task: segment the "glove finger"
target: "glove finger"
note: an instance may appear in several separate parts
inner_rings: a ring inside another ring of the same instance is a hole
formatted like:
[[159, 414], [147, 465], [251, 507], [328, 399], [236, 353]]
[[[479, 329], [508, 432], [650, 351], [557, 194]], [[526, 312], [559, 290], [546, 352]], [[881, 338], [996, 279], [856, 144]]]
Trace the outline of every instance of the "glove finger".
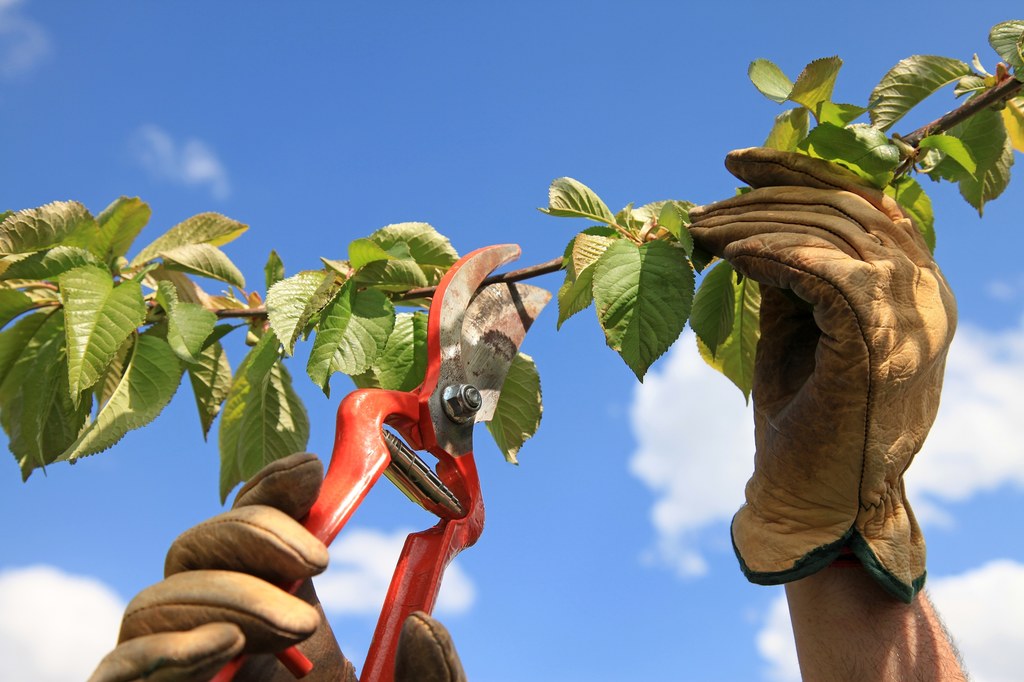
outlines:
[[241, 630], [235, 625], [228, 623], [209, 623], [184, 632], [168, 632], [143, 636], [120, 644], [102, 660], [87, 682], [136, 682], [144, 679], [148, 682], [181, 682], [212, 677], [224, 665], [242, 651], [245, 641]]
[[240, 490], [233, 505], [234, 508], [253, 505], [263, 505], [273, 507], [281, 510], [294, 519], [303, 519], [317, 498], [323, 478], [323, 467], [320, 461], [315, 455], [308, 453], [295, 453], [271, 463], [255, 474]]
[[422, 612], [415, 612], [406, 619], [401, 632], [396, 657], [394, 682], [466, 682], [466, 676], [450, 635], [446, 628], [430, 616]]
[[208, 569], [237, 571], [252, 574], [269, 582], [286, 583], [306, 579], [325, 570], [328, 563], [328, 552], [326, 547], [295, 520], [278, 509], [265, 506], [246, 506], [226, 512], [193, 527], [181, 534], [170, 547], [165, 562], [165, 576], [187, 571]]
[[121, 627], [119, 643], [154, 633], [188, 630], [213, 621], [235, 623], [244, 633], [246, 653], [276, 651], [306, 639], [316, 630], [320, 617], [313, 606], [256, 577], [240, 573], [223, 571], [190, 571], [174, 575], [140, 592], [127, 606]]
[[849, 256], [861, 260], [870, 260], [884, 255], [880, 245], [895, 246], [894, 240], [888, 233], [892, 227], [892, 222], [859, 197], [846, 193], [797, 187], [774, 187], [757, 190], [691, 211], [692, 223], [691, 232], [699, 245], [717, 255], [721, 255], [728, 243], [759, 234], [784, 232], [816, 236], [827, 241]]
[[844, 190], [862, 198], [892, 221], [888, 231], [892, 240], [920, 266], [931, 261], [931, 254], [920, 232], [910, 219], [906, 217], [896, 201], [853, 172], [836, 164], [796, 153], [762, 148], [750, 148], [730, 152], [726, 158], [726, 167], [738, 178], [755, 188], [778, 186], [800, 186], [831, 190]]

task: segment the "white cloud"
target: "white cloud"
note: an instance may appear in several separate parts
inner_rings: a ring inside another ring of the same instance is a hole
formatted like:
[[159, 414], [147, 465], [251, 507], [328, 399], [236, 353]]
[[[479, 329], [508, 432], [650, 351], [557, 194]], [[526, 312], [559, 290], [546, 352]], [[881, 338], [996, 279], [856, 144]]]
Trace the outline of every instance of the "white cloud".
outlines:
[[39, 565], [0, 572], [0, 680], [31, 680], [35, 682], [76, 682], [87, 678], [101, 659], [115, 645], [121, 617], [125, 604], [112, 589], [96, 579], [68, 574], [52, 566]]
[[1021, 671], [1024, 667], [1024, 564], [1005, 559], [992, 561], [962, 574], [929, 580], [928, 590], [936, 607], [961, 653], [968, 671], [975, 682], [1010, 682], [1021, 679]]
[[213, 150], [200, 140], [191, 137], [179, 143], [168, 133], [158, 126], [150, 124], [141, 127], [134, 133], [131, 143], [134, 159], [157, 180], [190, 186], [206, 186], [215, 198], [224, 199], [230, 194], [230, 187], [227, 171]]
[[50, 39], [44, 28], [37, 23], [21, 15], [18, 10], [21, 0], [0, 0], [0, 76], [10, 78], [26, 74], [51, 53], [52, 48]]
[[998, 332], [989, 332], [967, 323], [960, 326], [949, 355], [941, 404], [936, 422], [924, 447], [907, 475], [908, 494], [916, 510], [926, 520], [943, 521], [941, 502], [965, 500], [977, 494], [1008, 483], [1024, 489], [1024, 422], [1019, 390], [1024, 384], [1024, 317], [1017, 328]]
[[[327, 572], [315, 580], [317, 593], [326, 611], [333, 614], [374, 615], [380, 612], [397, 561], [409, 530], [400, 530], [390, 533], [358, 528], [347, 528], [332, 544], [330, 550], [330, 566]], [[453, 563], [447, 568], [434, 612], [453, 614], [468, 611], [475, 599], [475, 587], [465, 572]]]
[[[706, 572], [706, 551], [729, 546], [726, 524], [742, 502], [742, 490], [752, 468], [753, 436], [752, 416], [735, 387], [701, 360], [695, 348], [692, 332], [687, 331], [661, 364], [636, 389], [631, 410], [632, 428], [638, 444], [629, 464], [632, 472], [656, 495], [650, 517], [658, 535], [656, 556], [673, 566], [682, 577]], [[1024, 317], [1016, 328], [992, 332], [967, 323], [961, 324], [949, 354], [942, 403], [932, 433], [907, 475], [908, 495], [919, 518], [926, 524], [952, 522], [943, 506], [1009, 484], [1024, 489], [1024, 427], [1019, 392], [1024, 383]]]
[[[993, 561], [959, 575], [929, 579], [927, 587], [928, 593], [960, 652], [973, 682], [1011, 682], [1020, 678], [1024, 662], [1024, 564], [1005, 559]], [[798, 682], [800, 678], [787, 604], [783, 593], [769, 605], [762, 630], [757, 633], [755, 642], [758, 652], [767, 664], [766, 678], [775, 682]]]
[[986, 289], [990, 297], [1002, 302], [1010, 302], [1024, 294], [1024, 274], [1013, 277], [989, 281]]
[[636, 389], [631, 412], [632, 427], [638, 446], [629, 463], [631, 472], [652, 489], [657, 498], [650, 516], [659, 536], [658, 556], [673, 566], [681, 576], [700, 575], [707, 570], [699, 531], [708, 526], [720, 526], [714, 545], [728, 548], [728, 533], [724, 526], [742, 502], [743, 487], [752, 470], [753, 428], [751, 408], [745, 404], [741, 393], [721, 375], [706, 365], [697, 352], [693, 333], [687, 330], [655, 371], [650, 373]]

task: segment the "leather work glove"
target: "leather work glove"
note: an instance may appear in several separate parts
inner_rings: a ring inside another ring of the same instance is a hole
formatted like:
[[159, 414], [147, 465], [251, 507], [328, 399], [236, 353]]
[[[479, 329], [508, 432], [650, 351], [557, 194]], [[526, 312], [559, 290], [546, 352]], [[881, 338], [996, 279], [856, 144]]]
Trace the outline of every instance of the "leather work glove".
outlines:
[[[298, 453], [277, 461], [260, 470], [240, 491], [231, 510], [190, 528], [173, 542], [165, 561], [165, 579], [139, 593], [125, 609], [117, 647], [102, 660], [89, 682], [103, 682], [208, 680], [240, 652], [249, 655], [235, 679], [240, 681], [265, 680], [291, 681], [295, 679], [272, 654], [294, 644], [314, 663], [314, 671], [303, 680], [357, 682], [354, 668], [341, 653], [309, 578], [327, 568], [328, 549], [296, 521], [304, 517], [317, 497], [323, 477], [323, 466], [313, 454]], [[396, 681], [461, 682], [466, 679], [447, 630], [424, 613], [414, 613], [404, 623], [396, 663]], [[305, 581], [294, 597], [274, 585]]]
[[760, 336], [754, 372], [755, 470], [745, 489], [746, 503], [732, 519], [732, 540], [744, 573], [754, 583], [779, 584], [801, 579], [829, 565], [841, 553], [851, 551], [886, 590], [908, 603], [925, 582], [925, 546], [921, 531], [905, 498], [903, 475], [921, 446], [936, 416], [947, 350], [957, 322], [954, 297], [917, 229], [892, 200], [851, 172], [827, 162], [796, 154], [756, 148], [729, 153], [726, 168], [755, 189], [745, 194], [691, 211], [693, 235], [698, 245], [731, 263], [737, 272], [761, 284]]

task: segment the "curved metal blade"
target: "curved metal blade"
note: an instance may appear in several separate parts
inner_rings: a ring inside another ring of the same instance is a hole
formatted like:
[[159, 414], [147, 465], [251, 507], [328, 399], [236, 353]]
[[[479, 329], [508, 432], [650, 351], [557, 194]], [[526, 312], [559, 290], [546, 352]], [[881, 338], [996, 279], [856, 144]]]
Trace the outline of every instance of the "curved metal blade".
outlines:
[[551, 298], [550, 292], [535, 286], [515, 283], [498, 283], [488, 285], [477, 292], [466, 313], [462, 335], [462, 361], [467, 380], [480, 391], [483, 401], [482, 406], [475, 416], [474, 422], [490, 421], [493, 417], [500, 393], [510, 366], [530, 326]]

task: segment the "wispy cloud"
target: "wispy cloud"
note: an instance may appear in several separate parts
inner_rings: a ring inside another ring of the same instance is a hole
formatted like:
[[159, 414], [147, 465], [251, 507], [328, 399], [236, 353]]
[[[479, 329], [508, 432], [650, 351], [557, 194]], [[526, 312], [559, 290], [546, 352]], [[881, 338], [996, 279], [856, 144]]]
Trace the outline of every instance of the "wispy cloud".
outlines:
[[986, 289], [989, 296], [1001, 302], [1011, 302], [1024, 297], [1024, 274], [1020, 274], [1015, 277], [1010, 276], [990, 281]]
[[87, 678], [104, 655], [115, 645], [122, 613], [125, 605], [113, 590], [94, 578], [72, 575], [52, 566], [40, 565], [0, 572], [0, 680], [32, 680], [36, 682], [76, 682]]
[[[360, 528], [347, 528], [330, 547], [330, 567], [326, 573], [315, 580], [317, 593], [326, 611], [336, 615], [376, 615], [381, 609], [398, 558], [409, 530], [400, 530], [390, 533]], [[454, 563], [446, 570], [435, 612], [449, 614], [462, 613], [470, 609], [475, 599], [475, 587], [467, 575]]]
[[[927, 586], [930, 597], [961, 653], [968, 671], [975, 682], [1011, 682], [1020, 679], [1020, 672], [1024, 665], [1024, 564], [1005, 559], [992, 561], [962, 574], [930, 579]], [[765, 677], [773, 682], [799, 682], [800, 677], [787, 603], [783, 593], [770, 604], [755, 642], [758, 652], [767, 665]]]
[[[658, 370], [647, 375], [644, 382], [636, 388], [631, 413], [632, 429], [639, 445], [630, 461], [630, 471], [649, 487], [657, 498], [651, 512], [651, 520], [658, 534], [657, 558], [670, 563], [681, 576], [700, 575], [706, 571], [705, 549], [712, 546], [729, 547], [725, 525], [742, 502], [743, 487], [752, 470], [753, 427], [751, 410], [735, 387], [703, 362], [697, 352], [693, 333], [688, 330], [675, 345]], [[715, 527], [717, 538], [703, 538], [701, 531], [710, 526]]]
[[135, 161], [156, 180], [188, 186], [206, 187], [216, 199], [225, 199], [230, 193], [230, 185], [226, 169], [217, 155], [207, 144], [197, 138], [188, 138], [179, 142], [159, 126], [149, 124], [141, 127], [132, 135], [131, 150]]
[[50, 38], [46, 30], [36, 22], [26, 17], [21, 13], [19, 5], [23, 4], [21, 0], [0, 0], [0, 77], [9, 78], [20, 76], [28, 73], [51, 53], [52, 47]]
[[[687, 331], [658, 368], [636, 389], [631, 410], [632, 427], [638, 446], [630, 461], [631, 472], [650, 488], [656, 498], [650, 516], [658, 537], [656, 555], [683, 576], [705, 573], [708, 551], [730, 552], [727, 524], [742, 501], [743, 487], [752, 469], [753, 437], [752, 416], [735, 387], [704, 364], [695, 350], [692, 332]], [[909, 497], [923, 524], [949, 522], [944, 505], [1008, 484], [1024, 487], [1024, 431], [1019, 392], [1024, 383], [1024, 318], [1016, 329], [995, 332], [962, 323], [950, 352], [940, 413], [924, 448], [907, 474]]]

